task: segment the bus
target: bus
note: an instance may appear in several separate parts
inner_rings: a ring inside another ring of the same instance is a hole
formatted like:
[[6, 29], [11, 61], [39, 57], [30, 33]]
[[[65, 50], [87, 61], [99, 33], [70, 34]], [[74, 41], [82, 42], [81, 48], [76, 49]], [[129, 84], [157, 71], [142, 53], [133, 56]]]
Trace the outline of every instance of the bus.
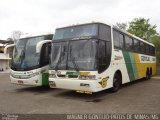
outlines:
[[156, 64], [155, 49], [154, 45], [142, 39], [124, 31], [118, 29], [114, 26], [108, 24], [98, 23], [94, 23], [84, 24], [72, 26], [56, 29], [55, 36], [53, 37], [51, 53], [51, 63], [49, 71], [49, 84], [51, 88], [59, 88], [63, 89], [74, 90], [81, 93], [91, 93], [101, 91], [110, 88], [113, 92], [117, 92], [121, 86], [123, 84], [143, 78], [150, 79], [150, 77], [156, 73]]
[[13, 56], [11, 66], [11, 71], [10, 75], [11, 83], [16, 84], [22, 85], [37, 86], [47, 86], [49, 81], [48, 80], [48, 75], [49, 61], [49, 57], [51, 49], [51, 43], [53, 35], [53, 34], [48, 33], [46, 34], [40, 34], [28, 35], [23, 37], [19, 39], [15, 45], [13, 52]]

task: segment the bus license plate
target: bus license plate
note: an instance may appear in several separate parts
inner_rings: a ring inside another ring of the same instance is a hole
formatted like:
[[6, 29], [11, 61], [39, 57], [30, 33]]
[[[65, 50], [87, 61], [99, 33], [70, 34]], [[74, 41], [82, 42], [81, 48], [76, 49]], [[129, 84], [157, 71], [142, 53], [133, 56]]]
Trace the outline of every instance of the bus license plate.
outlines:
[[23, 81], [19, 80], [18, 79], [18, 84], [23, 84]]

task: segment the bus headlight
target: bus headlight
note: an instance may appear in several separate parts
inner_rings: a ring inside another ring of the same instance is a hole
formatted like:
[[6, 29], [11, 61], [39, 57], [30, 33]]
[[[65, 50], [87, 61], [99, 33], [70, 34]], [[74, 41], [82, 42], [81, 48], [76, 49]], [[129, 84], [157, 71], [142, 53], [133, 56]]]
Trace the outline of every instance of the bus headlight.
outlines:
[[40, 74], [37, 72], [36, 73], [30, 74], [29, 77], [34, 77]]
[[28, 75], [29, 77], [30, 78], [36, 76], [33, 74]]
[[39, 75], [41, 73], [37, 72], [36, 71], [35, 75]]
[[52, 78], [56, 78], [56, 75], [54, 74], [49, 74], [49, 77]]
[[80, 74], [79, 79], [84, 80], [96, 80], [96, 76], [94, 75], [81, 75]]
[[11, 76], [15, 78], [22, 79], [28, 79], [39, 75], [41, 73], [37, 72], [35, 73], [33, 73], [28, 75], [24, 75], [20, 74], [22, 75], [17, 75], [13, 73], [11, 73]]
[[38, 72], [28, 75], [28, 78], [34, 77], [39, 75], [41, 73]]

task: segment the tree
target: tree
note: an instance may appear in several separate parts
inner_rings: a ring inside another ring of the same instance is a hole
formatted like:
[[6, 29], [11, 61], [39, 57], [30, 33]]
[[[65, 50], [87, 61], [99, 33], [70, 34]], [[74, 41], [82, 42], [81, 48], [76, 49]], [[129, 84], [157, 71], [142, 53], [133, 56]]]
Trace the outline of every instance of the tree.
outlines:
[[158, 35], [157, 31], [156, 30], [156, 25], [152, 25], [149, 23], [149, 19], [141, 18], [137, 18], [133, 19], [130, 23], [129, 21], [129, 27], [127, 31], [130, 33], [135, 35], [145, 40], [149, 41], [153, 40], [151, 39]]
[[152, 40], [151, 42], [155, 45], [156, 51], [157, 64], [158, 63], [160, 63], [160, 36], [155, 36]]
[[127, 27], [128, 27], [127, 23], [116, 23], [116, 27], [122, 30], [126, 31]]
[[21, 37], [19, 36], [23, 35], [23, 32], [18, 30], [14, 30], [13, 32], [12, 30], [11, 37], [16, 44], [16, 41]]

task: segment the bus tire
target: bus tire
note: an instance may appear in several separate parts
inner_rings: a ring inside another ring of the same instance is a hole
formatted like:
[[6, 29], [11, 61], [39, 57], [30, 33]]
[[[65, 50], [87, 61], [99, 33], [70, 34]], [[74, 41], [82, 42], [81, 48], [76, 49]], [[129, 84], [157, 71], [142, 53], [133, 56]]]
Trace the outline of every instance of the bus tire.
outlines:
[[148, 67], [146, 71], [146, 75], [145, 79], [148, 80], [150, 79], [150, 73]]
[[121, 76], [117, 73], [116, 72], [113, 79], [113, 83], [112, 92], [116, 92], [120, 89], [121, 81]]
[[149, 80], [152, 76], [152, 68], [151, 66], [149, 73]]

